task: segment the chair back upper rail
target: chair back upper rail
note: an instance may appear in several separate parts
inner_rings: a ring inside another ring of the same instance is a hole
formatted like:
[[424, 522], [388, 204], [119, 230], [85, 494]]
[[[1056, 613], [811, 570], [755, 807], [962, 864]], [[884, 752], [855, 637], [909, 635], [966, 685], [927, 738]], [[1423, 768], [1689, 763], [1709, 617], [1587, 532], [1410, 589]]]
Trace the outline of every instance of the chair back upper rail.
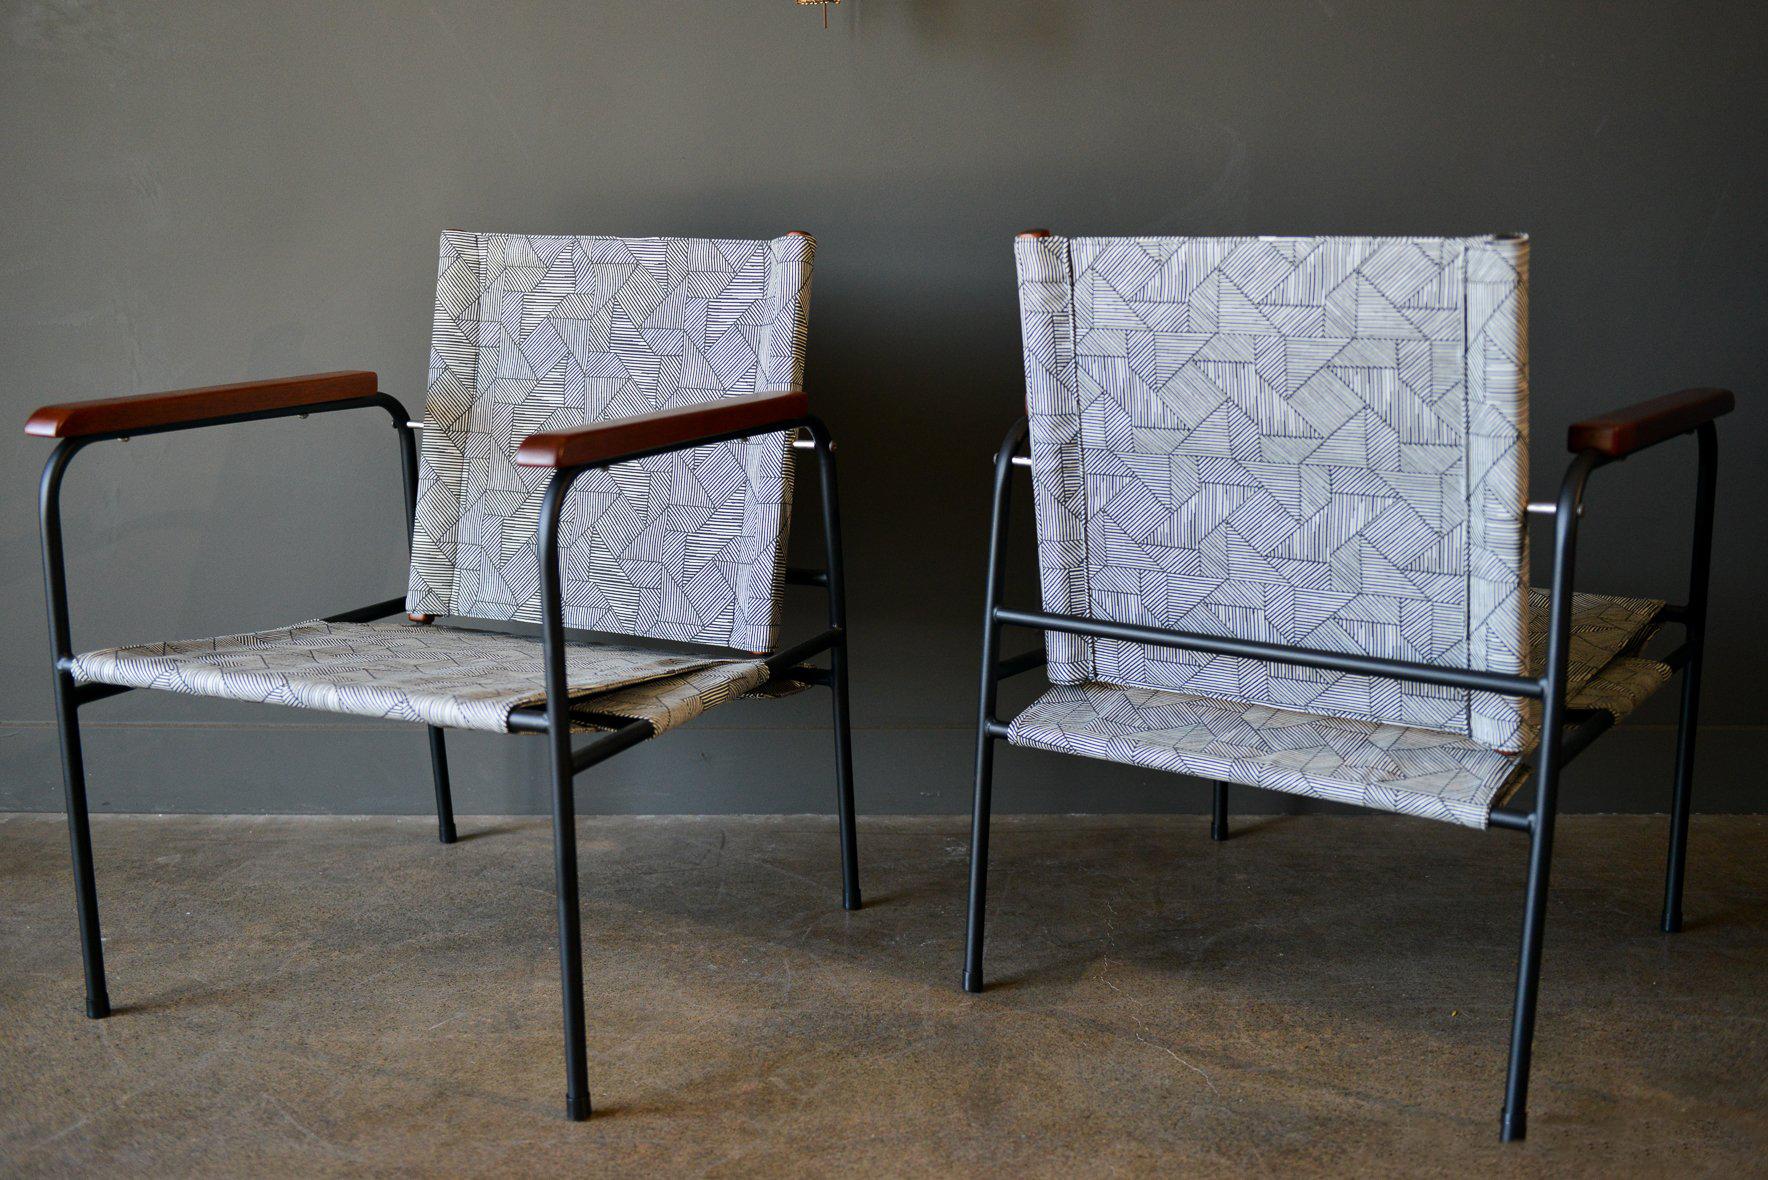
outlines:
[[[1049, 613], [1506, 675], [1526, 674], [1527, 239], [1523, 238], [1071, 238], [1032, 234], [1017, 241], [1044, 610]], [[1132, 684], [1336, 716], [1450, 730], [1497, 748], [1519, 748], [1537, 711], [1533, 703], [1492, 693], [1166, 648], [1094, 635], [1048, 635], [1051, 679]]]

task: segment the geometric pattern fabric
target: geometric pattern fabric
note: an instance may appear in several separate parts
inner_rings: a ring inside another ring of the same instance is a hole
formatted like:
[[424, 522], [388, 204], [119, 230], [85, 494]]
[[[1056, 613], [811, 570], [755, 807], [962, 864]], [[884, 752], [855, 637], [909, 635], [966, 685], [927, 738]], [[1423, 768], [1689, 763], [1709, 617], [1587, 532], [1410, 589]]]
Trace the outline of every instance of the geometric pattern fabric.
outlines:
[[[513, 455], [531, 433], [767, 391], [801, 389], [813, 239], [799, 233], [767, 241], [449, 233], [442, 235], [407, 609], [415, 613], [500, 620], [540, 620], [537, 520], [551, 470], [516, 466]], [[765, 652], [776, 642], [791, 492], [788, 436], [776, 433], [704, 446], [586, 471], [577, 479], [562, 511], [560, 553], [565, 624], [572, 628]]]
[[[101, 650], [77, 656], [73, 671], [77, 683], [103, 683], [424, 723], [441, 727], [507, 732], [510, 713], [517, 707], [544, 704], [544, 656], [540, 638], [388, 620], [359, 623], [305, 622], [286, 628], [197, 640]], [[769, 672], [762, 661], [717, 659], [616, 645], [567, 644], [568, 681], [576, 729], [598, 728], [596, 715], [645, 719], [660, 733], [764, 682]]]
[[[1043, 606], [1055, 612], [1348, 653], [1514, 673], [1526, 662], [1527, 241], [1519, 238], [1019, 238], [1016, 243]], [[1055, 684], [1107, 683], [1457, 734], [1493, 749], [1518, 749], [1526, 740], [1534, 703], [1457, 689], [1048, 632], [1049, 675]]]
[[[1012, 721], [1009, 732], [1013, 744], [1075, 754], [1483, 828], [1491, 810], [1527, 777], [1519, 755], [1499, 752], [1461, 735], [1219, 700], [1175, 692], [1094, 682], [1055, 685]], [[1652, 632], [1661, 602], [1576, 594], [1567, 702], [1572, 710], [1605, 710], [1619, 720], [1670, 678], [1669, 666], [1633, 655]], [[1531, 594], [1532, 647], [1544, 651], [1548, 595], [1538, 590]]]

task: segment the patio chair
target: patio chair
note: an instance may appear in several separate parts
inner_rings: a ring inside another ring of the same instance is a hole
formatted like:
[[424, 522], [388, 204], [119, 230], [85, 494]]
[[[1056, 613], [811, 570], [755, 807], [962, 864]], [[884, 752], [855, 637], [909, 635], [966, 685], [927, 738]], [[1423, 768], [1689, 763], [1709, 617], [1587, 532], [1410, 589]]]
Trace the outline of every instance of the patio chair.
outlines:
[[[1528, 503], [1527, 239], [1521, 236], [1458, 238], [1066, 238], [1031, 230], [1015, 242], [1029, 411], [1009, 432], [997, 455], [984, 628], [964, 989], [981, 992], [989, 817], [995, 741], [1213, 779], [1213, 838], [1226, 838], [1229, 783], [1526, 835], [1531, 843], [1501, 1138], [1522, 1139], [1559, 776], [1564, 765], [1679, 670], [1683, 674], [1663, 930], [1679, 930], [1717, 468], [1715, 419], [1734, 408], [1731, 392], [1692, 389], [1573, 425], [1570, 462], [1554, 502]], [[1698, 446], [1690, 585], [1683, 605], [1574, 592], [1574, 559], [1586, 481], [1599, 468], [1692, 431]], [[1003, 576], [1011, 475], [1017, 465], [1031, 468], [1043, 609], [1005, 606]], [[995, 717], [998, 681], [1045, 665], [1051, 687], [1009, 722]], [[1551, 590], [1529, 590], [1528, 515], [1553, 520]], [[1044, 649], [1002, 659], [999, 634], [1006, 625], [1044, 632]], [[1681, 646], [1656, 659], [1641, 650], [1662, 623], [1682, 627]], [[1507, 802], [1528, 778], [1535, 792], [1527, 807]]]
[[[589, 1116], [573, 789], [576, 774], [736, 696], [821, 685], [832, 689], [843, 901], [859, 908], [848, 711], [847, 639], [833, 442], [801, 391], [813, 239], [799, 231], [768, 241], [506, 235], [448, 231], [441, 239], [428, 395], [420, 424], [366, 372], [345, 372], [45, 407], [30, 417], [27, 433], [60, 439], [42, 475], [41, 515], [56, 699], [90, 1017], [108, 1015], [78, 718], [80, 707], [131, 689], [154, 689], [419, 722], [427, 727], [441, 842], [456, 839], [443, 734], [450, 728], [542, 735], [548, 741], [569, 1118]], [[70, 636], [59, 495], [68, 462], [91, 442], [229, 423], [355, 409], [386, 411], [400, 445], [411, 546], [407, 595], [272, 631], [75, 653]], [[796, 455], [808, 451], [819, 461], [826, 569], [789, 569], [785, 555]], [[777, 644], [783, 585], [819, 586], [827, 595], [827, 629], [786, 647]], [[805, 664], [827, 651], [827, 669]], [[572, 733], [596, 735], [574, 748]]]

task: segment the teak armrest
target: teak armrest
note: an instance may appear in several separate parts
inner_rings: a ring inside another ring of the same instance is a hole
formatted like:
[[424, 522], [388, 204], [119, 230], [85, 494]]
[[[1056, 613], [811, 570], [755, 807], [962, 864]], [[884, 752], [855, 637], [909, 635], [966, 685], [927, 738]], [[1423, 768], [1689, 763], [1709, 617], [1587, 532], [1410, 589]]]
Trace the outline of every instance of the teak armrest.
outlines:
[[576, 429], [540, 432], [527, 437], [519, 447], [515, 461], [522, 466], [564, 468], [600, 465], [712, 441], [790, 428], [808, 415], [808, 398], [802, 391], [777, 391], [726, 399], [593, 423]]
[[1635, 452], [1689, 431], [1735, 409], [1735, 397], [1731, 391], [1711, 388], [1691, 388], [1613, 411], [1572, 424], [1568, 434], [1568, 447], [1573, 452], [1593, 450], [1611, 458], [1623, 458]]
[[55, 438], [124, 434], [236, 416], [373, 397], [378, 393], [378, 377], [373, 371], [342, 371], [44, 406], [32, 413], [24, 428], [28, 435]]

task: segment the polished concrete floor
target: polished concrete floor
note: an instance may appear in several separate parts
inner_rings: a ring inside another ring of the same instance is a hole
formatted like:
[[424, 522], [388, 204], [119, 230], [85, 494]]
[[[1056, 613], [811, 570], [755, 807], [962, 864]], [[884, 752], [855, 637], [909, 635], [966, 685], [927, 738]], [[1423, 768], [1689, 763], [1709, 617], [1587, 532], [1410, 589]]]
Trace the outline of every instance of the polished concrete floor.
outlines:
[[865, 910], [838, 908], [833, 825], [817, 818], [601, 819], [580, 825], [594, 1120], [563, 1119], [549, 828], [543, 820], [463, 819], [463, 842], [442, 848], [424, 819], [99, 817], [94, 826], [115, 1016], [84, 1019], [65, 832], [57, 816], [0, 817], [0, 1173], [258, 1175], [365, 1173], [829, 1174], [1417, 1173], [1760, 1174], [1768, 1164], [1768, 818], [1697, 819], [1685, 934], [1657, 933], [1663, 820], [1573, 816], [1560, 824], [1529, 1142], [1496, 1143], [1524, 859], [1524, 839], [1391, 818], [1246, 818], [1227, 844], [1211, 844], [1202, 818], [1023, 818], [996, 826], [988, 994], [957, 990], [967, 826], [954, 818], [862, 820]]

